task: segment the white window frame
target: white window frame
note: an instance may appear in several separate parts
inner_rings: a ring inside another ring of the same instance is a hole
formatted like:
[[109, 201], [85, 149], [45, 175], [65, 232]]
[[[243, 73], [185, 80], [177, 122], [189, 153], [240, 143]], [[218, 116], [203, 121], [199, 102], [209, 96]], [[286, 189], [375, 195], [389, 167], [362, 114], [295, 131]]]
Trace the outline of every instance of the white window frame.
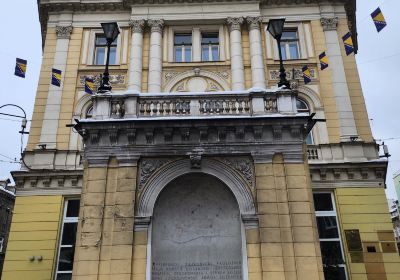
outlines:
[[346, 257], [343, 244], [341, 233], [340, 223], [339, 222], [337, 213], [335, 197], [333, 192], [329, 191], [313, 191], [313, 194], [330, 194], [333, 210], [331, 211], [315, 211], [316, 218], [319, 217], [330, 217], [335, 216], [336, 218], [337, 227], [338, 233], [338, 237], [336, 238], [319, 238], [319, 241], [323, 241], [321, 242], [328, 241], [339, 241], [343, 260], [344, 264], [338, 264], [338, 266], [344, 268], [346, 279], [349, 279], [347, 269], [347, 265]]
[[[164, 29], [164, 34], [163, 38], [164, 42], [164, 49], [163, 60], [164, 62], [175, 63], [175, 58], [174, 37], [176, 33], [192, 33], [192, 61], [186, 63], [196, 63], [223, 62], [229, 54], [225, 44], [226, 31], [223, 25], [203, 25], [198, 26], [189, 27], [185, 26], [169, 26]], [[218, 33], [219, 37], [219, 61], [202, 61], [201, 40], [202, 33]], [[182, 62], [176, 62], [179, 63], [184, 63]]]
[[60, 256], [61, 252], [61, 248], [71, 248], [75, 246], [76, 245], [62, 245], [63, 229], [64, 231], [64, 224], [69, 223], [77, 223], [78, 225], [78, 221], [79, 217], [67, 217], [67, 213], [68, 205], [69, 201], [78, 200], [78, 201], [81, 199], [77, 198], [69, 198], [64, 201], [63, 217], [62, 224], [59, 236], [59, 240], [57, 257], [56, 268], [55, 279], [57, 279], [57, 275], [60, 274], [72, 274], [72, 270], [70, 271], [59, 271], [58, 269]]
[[[96, 36], [104, 34], [102, 30], [100, 29], [92, 29], [92, 30], [85, 32], [84, 39], [84, 45], [82, 58], [81, 63], [93, 66], [103, 66], [105, 65], [101, 65], [95, 64], [95, 46]], [[121, 50], [122, 44], [122, 38], [124, 35], [125, 37], [127, 32], [123, 31], [117, 38], [116, 57], [115, 64], [110, 65], [112, 66], [116, 66], [120, 65], [121, 61], [121, 51], [123, 51], [124, 55], [122, 56], [124, 60], [126, 56], [125, 51], [126, 53], [127, 49]], [[126, 38], [124, 38], [124, 46], [126, 41], [127, 42]]]
[[[173, 45], [174, 43], [174, 62], [181, 63], [188, 63], [193, 62], [193, 38], [194, 40], [193, 32], [189, 31], [187, 32], [175, 32], [174, 34], [173, 41], [174, 39]], [[189, 45], [185, 45], [175, 46], [175, 36], [177, 36], [178, 35], [191, 35], [191, 44]], [[176, 59], [176, 49], [179, 49], [177, 48], [181, 49], [181, 61], [178, 62]], [[185, 59], [186, 55], [186, 49], [189, 49], [190, 47], [190, 61], [186, 61]]]
[[[201, 60], [204, 62], [216, 62], [220, 61], [220, 51], [221, 47], [220, 40], [220, 36], [219, 32], [215, 32], [205, 31], [203, 30], [201, 33], [200, 41], [201, 51]], [[202, 45], [203, 34], [218, 34], [218, 44], [208, 44], [208, 60], [203, 60], [203, 43]], [[212, 48], [214, 47], [217, 46], [218, 48], [218, 56], [217, 60], [213, 60], [212, 55]]]
[[[285, 30], [290, 30], [297, 31], [298, 36], [299, 58], [294, 60], [308, 59], [309, 58], [315, 57], [315, 54], [313, 45], [313, 41], [311, 35], [311, 28], [309, 23], [305, 22], [285, 22]], [[266, 55], [268, 59], [272, 59], [279, 62], [279, 52], [276, 40], [273, 38], [267, 30], [267, 27], [265, 27], [264, 32], [265, 32], [266, 48]]]
[[4, 245], [5, 238], [4, 237], [0, 237], [0, 253], [3, 253]]

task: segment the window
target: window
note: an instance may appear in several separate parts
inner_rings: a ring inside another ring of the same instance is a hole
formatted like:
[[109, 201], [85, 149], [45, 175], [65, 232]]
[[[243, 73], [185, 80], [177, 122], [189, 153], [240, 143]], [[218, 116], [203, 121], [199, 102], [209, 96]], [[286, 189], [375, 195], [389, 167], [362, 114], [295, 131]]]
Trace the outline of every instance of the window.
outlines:
[[[304, 101], [300, 99], [297, 99], [296, 102], [297, 111], [300, 113], [305, 113], [310, 114], [310, 110], [307, 103]], [[307, 145], [312, 145], [314, 144], [312, 132], [311, 130], [310, 133], [307, 135], [306, 142]]]
[[63, 222], [60, 239], [60, 244], [59, 248], [57, 265], [56, 280], [71, 280], [72, 278], [73, 263], [75, 246], [77, 225], [78, 225], [79, 208], [80, 200], [76, 199], [66, 200], [64, 211]]
[[174, 36], [174, 54], [175, 62], [191, 62], [192, 60], [192, 34], [182, 34], [176, 33]]
[[86, 114], [86, 119], [92, 118], [93, 116], [93, 105], [92, 105], [87, 109]]
[[330, 192], [315, 192], [313, 195], [319, 237], [324, 271], [325, 279], [345, 280], [347, 279], [344, 258], [343, 249], [340, 236], [340, 232], [338, 224], [337, 217], [333, 194]]
[[[107, 47], [107, 42], [105, 37], [106, 36], [98, 34], [100, 35], [96, 35], [95, 41], [94, 62], [95, 65], [105, 65], [106, 63]], [[111, 65], [115, 65], [116, 63], [117, 43], [115, 40], [111, 45], [110, 49], [110, 53], [109, 64]]]
[[217, 33], [203, 33], [202, 36], [201, 44], [202, 56], [202, 61], [218, 61], [219, 59], [219, 34]]
[[282, 33], [281, 42], [281, 47], [283, 61], [284, 60], [299, 59], [300, 57], [299, 40], [298, 31], [296, 30], [287, 30]]

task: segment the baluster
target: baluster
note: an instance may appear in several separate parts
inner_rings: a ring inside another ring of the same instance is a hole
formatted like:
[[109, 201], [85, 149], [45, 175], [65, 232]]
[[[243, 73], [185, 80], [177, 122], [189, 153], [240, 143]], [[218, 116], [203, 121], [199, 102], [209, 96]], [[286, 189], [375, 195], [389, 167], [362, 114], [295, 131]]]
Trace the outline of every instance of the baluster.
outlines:
[[199, 100], [200, 108], [199, 109], [201, 114], [205, 113], [204, 112], [204, 104], [205, 106], [204, 100]]
[[250, 110], [249, 101], [248, 99], [247, 99], [243, 102], [245, 102], [245, 110], [247, 114]]
[[146, 111], [146, 115], [150, 115], [151, 110], [150, 106], [151, 108], [151, 103], [148, 101], [146, 101], [146, 108], [145, 106]]
[[239, 113], [242, 113], [243, 110], [242, 101], [238, 99], [237, 101], [238, 103], [238, 109]]
[[141, 100], [139, 104], [140, 108], [139, 111], [141, 115], [143, 115], [145, 111], [144, 106], [143, 100], [142, 102]]

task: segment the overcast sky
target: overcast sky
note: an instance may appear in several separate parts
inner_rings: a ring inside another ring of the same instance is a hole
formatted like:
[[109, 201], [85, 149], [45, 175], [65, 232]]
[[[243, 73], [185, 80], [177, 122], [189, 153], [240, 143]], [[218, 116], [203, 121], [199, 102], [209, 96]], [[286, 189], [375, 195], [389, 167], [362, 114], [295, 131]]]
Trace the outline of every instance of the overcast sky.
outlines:
[[[375, 139], [389, 139], [384, 142], [389, 145], [391, 156], [387, 178], [387, 196], [395, 197], [392, 178], [395, 171], [400, 170], [400, 92], [397, 82], [400, 77], [400, 18], [398, 14], [400, 7], [400, 0], [373, 0], [365, 1], [358, 0], [357, 23], [358, 28], [359, 52], [356, 56], [360, 76]], [[19, 0], [17, 1], [8, 1], [2, 5], [2, 14], [0, 18], [0, 24], [3, 28], [0, 49], [0, 76], [3, 80], [0, 86], [0, 106], [9, 103], [13, 103], [19, 105], [25, 109], [29, 120], [31, 119], [36, 89], [38, 81], [41, 61], [41, 39], [36, 0]], [[20, 159], [20, 136], [18, 132], [20, 128], [20, 120], [15, 118], [0, 115], [0, 127], [2, 131], [0, 141], [0, 178], [11, 178], [9, 172], [19, 168], [19, 164], [8, 162]], [[370, 15], [379, 5], [389, 25], [382, 32], [378, 34], [371, 20]], [[13, 75], [16, 57], [28, 60], [28, 69], [26, 79], [22, 79]], [[10, 107], [1, 109], [0, 112], [22, 114], [19, 110]], [[24, 140], [26, 145], [27, 136]]]

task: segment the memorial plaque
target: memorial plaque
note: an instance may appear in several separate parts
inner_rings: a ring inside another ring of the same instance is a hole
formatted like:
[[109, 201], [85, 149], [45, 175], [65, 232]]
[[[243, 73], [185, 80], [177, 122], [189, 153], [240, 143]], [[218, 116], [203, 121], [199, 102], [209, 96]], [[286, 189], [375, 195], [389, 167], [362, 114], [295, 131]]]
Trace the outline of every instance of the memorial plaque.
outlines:
[[228, 188], [216, 178], [202, 174], [190, 174], [178, 178], [172, 182], [162, 191], [155, 205], [152, 230], [152, 280], [242, 280], [242, 247], [240, 217], [238, 205], [233, 195]]

